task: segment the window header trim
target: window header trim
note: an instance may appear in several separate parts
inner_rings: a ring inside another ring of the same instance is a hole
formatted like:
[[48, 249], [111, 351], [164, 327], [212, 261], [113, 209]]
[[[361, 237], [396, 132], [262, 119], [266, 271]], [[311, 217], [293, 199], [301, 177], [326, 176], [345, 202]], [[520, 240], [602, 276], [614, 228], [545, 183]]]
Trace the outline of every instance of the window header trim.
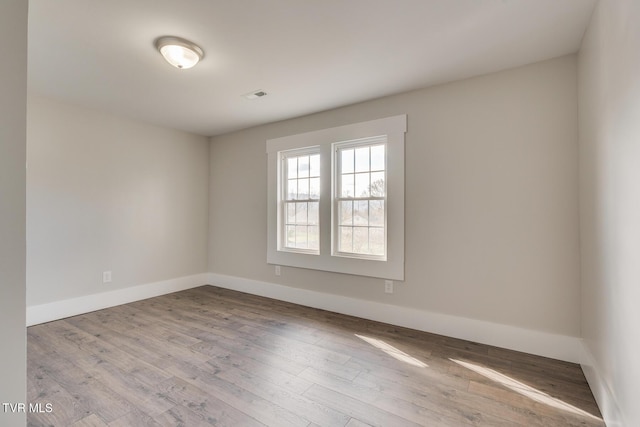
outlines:
[[407, 115], [399, 115], [390, 117], [314, 131], [266, 140], [266, 153], [272, 153], [300, 148], [300, 141], [305, 140], [307, 146], [320, 146], [340, 142], [371, 138], [392, 133], [404, 133], [407, 129]]

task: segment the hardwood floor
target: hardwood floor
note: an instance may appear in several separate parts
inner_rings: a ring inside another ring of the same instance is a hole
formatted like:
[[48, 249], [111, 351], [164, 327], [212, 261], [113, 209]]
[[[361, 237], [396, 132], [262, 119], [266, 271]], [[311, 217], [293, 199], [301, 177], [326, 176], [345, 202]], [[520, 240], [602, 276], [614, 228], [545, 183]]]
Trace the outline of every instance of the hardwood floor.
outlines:
[[28, 328], [28, 402], [52, 405], [53, 412], [36, 412], [28, 414], [28, 426], [42, 426], [290, 426], [605, 426], [590, 390], [578, 365], [412, 330], [208, 286], [115, 307]]

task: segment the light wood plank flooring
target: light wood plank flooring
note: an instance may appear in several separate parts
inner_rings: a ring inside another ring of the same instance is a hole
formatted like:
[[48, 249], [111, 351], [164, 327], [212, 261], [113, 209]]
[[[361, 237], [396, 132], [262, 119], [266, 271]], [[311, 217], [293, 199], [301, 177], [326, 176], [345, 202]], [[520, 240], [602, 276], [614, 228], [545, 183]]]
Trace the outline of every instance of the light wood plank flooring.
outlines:
[[593, 396], [578, 365], [407, 329], [208, 286], [188, 290], [28, 328], [28, 400], [32, 403], [52, 404], [53, 411], [28, 414], [29, 426], [283, 426], [604, 426]]

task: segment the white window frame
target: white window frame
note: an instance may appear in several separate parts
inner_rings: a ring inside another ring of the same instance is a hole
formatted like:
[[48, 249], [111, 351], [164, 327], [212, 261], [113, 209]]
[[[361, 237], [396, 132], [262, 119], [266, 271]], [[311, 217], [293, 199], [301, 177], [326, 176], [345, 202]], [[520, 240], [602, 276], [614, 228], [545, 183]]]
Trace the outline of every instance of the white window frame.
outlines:
[[[271, 139], [266, 142], [268, 179], [267, 180], [267, 263], [271, 264], [304, 268], [396, 280], [404, 280], [404, 191], [405, 135], [407, 124], [407, 115], [401, 115], [370, 121]], [[349, 142], [386, 135], [387, 142], [386, 171], [386, 202], [385, 206], [386, 222], [386, 259], [370, 259], [372, 257], [336, 256], [332, 247], [332, 235], [335, 223], [333, 215], [334, 176], [335, 166], [334, 154], [335, 144]], [[311, 147], [319, 149], [321, 160], [320, 206], [319, 211], [320, 233], [319, 254], [312, 254], [281, 250], [279, 246], [282, 220], [280, 204], [282, 196], [278, 182], [282, 172], [280, 164], [280, 152]]]

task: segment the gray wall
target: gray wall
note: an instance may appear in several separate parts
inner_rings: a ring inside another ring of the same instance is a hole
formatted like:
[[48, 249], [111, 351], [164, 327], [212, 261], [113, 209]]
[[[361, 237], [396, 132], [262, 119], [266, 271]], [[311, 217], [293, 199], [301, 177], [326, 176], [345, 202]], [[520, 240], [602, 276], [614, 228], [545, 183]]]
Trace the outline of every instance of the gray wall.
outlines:
[[[0, 57], [0, 105], [0, 335], [2, 339], [2, 348], [0, 352], [0, 402], [26, 402], [25, 273], [25, 184], [26, 138], [27, 44], [27, 0], [1, 0], [0, 5]], [[0, 425], [10, 427], [26, 424], [24, 414], [7, 414], [0, 407]]]
[[[576, 56], [569, 56], [511, 70], [367, 102], [299, 118], [252, 128], [211, 139], [209, 270], [213, 272], [324, 292], [572, 336], [580, 336], [577, 171], [577, 119]], [[267, 139], [405, 113], [409, 115], [406, 142], [406, 279], [392, 295], [384, 294], [383, 280], [285, 267], [280, 278], [275, 276], [273, 266], [266, 265], [266, 166], [265, 143]]]
[[[27, 241], [27, 302], [29, 306], [207, 272], [209, 142], [207, 138], [183, 132], [162, 128], [42, 98], [30, 98], [28, 106]], [[102, 283], [102, 271], [112, 270], [113, 282], [107, 286]]]
[[640, 3], [636, 0], [599, 1], [585, 36], [579, 57], [580, 202], [582, 273], [582, 333], [589, 357], [586, 361], [587, 375], [594, 373], [596, 381], [590, 381], [603, 412], [611, 422], [607, 425], [640, 426], [640, 365], [637, 358], [640, 353], [640, 245], [640, 24]]

